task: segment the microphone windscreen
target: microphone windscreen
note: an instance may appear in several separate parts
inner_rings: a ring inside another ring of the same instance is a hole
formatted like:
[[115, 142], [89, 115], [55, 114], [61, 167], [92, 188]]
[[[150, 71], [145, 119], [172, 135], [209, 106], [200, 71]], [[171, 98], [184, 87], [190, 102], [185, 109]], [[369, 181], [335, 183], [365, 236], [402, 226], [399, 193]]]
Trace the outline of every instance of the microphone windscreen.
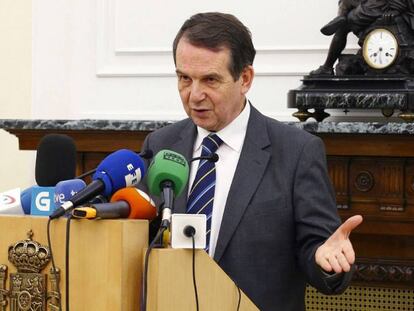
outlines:
[[22, 191], [20, 195], [20, 199], [22, 208], [25, 214], [30, 214], [31, 208], [31, 202], [33, 186]]
[[55, 187], [55, 192], [54, 201], [56, 206], [60, 206], [61, 205], [65, 202], [70, 200], [75, 194], [86, 187], [86, 183], [83, 180], [79, 179], [69, 179], [71, 180], [66, 180], [58, 182]]
[[189, 173], [189, 166], [184, 156], [176, 152], [168, 150], [160, 150], [155, 156], [148, 169], [147, 183], [149, 191], [151, 194], [159, 196], [161, 192], [161, 184], [166, 181], [171, 181], [174, 185], [173, 191], [175, 196], [179, 196], [184, 189], [188, 181]]
[[139, 156], [140, 154], [141, 158], [146, 159], [151, 159], [153, 156], [153, 151], [151, 149], [147, 149], [141, 152], [140, 152]]
[[20, 190], [21, 189], [17, 188], [1, 193], [0, 194], [0, 214], [13, 215], [20, 215], [24, 214], [24, 211], [22, 207], [20, 198], [21, 194]]
[[124, 201], [128, 203], [130, 207], [130, 213], [128, 218], [135, 219], [146, 219], [153, 220], [156, 216], [157, 212], [155, 204], [151, 198], [144, 192], [134, 187], [130, 187], [121, 189], [114, 193], [110, 201], [111, 202]]
[[63, 180], [74, 179], [76, 172], [76, 149], [75, 144], [72, 138], [66, 135], [56, 134], [50, 134], [43, 137], [40, 141], [37, 148], [35, 171], [35, 178], [38, 185], [44, 187], [54, 187], [59, 181]]
[[101, 180], [105, 185], [104, 195], [109, 197], [114, 192], [119, 189], [137, 185], [145, 174], [145, 164], [139, 155], [131, 150], [121, 149], [109, 155], [99, 164], [93, 177], [93, 180]]

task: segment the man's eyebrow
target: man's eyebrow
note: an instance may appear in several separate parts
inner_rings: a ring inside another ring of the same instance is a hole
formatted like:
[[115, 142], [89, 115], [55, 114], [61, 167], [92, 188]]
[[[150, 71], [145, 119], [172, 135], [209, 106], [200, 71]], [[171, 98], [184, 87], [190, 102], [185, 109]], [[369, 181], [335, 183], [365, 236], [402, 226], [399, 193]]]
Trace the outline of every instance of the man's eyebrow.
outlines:
[[220, 74], [216, 73], [210, 73], [203, 76], [205, 78], [210, 78], [221, 79], [222, 76]]
[[[215, 72], [211, 72], [213, 73], [208, 73], [204, 75], [201, 78], [203, 79], [210, 78], [219, 79], [217, 80], [222, 79], [222, 76], [219, 74]], [[187, 75], [187, 74], [178, 69], [175, 70], [175, 71], [177, 75]]]

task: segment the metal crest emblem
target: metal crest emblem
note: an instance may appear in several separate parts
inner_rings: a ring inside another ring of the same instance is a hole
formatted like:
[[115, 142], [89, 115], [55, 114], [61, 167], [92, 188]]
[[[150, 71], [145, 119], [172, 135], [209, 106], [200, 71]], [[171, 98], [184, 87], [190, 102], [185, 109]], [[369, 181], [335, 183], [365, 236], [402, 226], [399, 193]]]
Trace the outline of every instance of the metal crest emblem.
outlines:
[[41, 274], [42, 270], [46, 267], [51, 259], [49, 248], [33, 240], [33, 232], [31, 229], [27, 234], [27, 239], [19, 241], [13, 245], [10, 245], [8, 249], [8, 259], [17, 269], [17, 273], [10, 273], [10, 289], [6, 290], [7, 272], [8, 268], [5, 264], [0, 265], [0, 311], [5, 311], [9, 301], [10, 303], [10, 311], [44, 311], [49, 310], [51, 311], [60, 310], [60, 300], [61, 296], [58, 289], [58, 285], [60, 280], [60, 273], [59, 269], [54, 270], [50, 269], [50, 284], [51, 291], [47, 293], [47, 274]]

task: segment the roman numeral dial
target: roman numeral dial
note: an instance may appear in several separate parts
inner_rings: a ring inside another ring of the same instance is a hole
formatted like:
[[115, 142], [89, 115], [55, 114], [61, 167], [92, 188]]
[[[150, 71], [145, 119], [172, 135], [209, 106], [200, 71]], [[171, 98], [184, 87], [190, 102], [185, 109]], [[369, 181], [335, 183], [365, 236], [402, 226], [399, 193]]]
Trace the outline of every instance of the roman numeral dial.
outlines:
[[369, 66], [375, 69], [384, 69], [388, 67], [393, 64], [396, 59], [398, 55], [398, 43], [393, 33], [386, 29], [380, 28], [372, 31], [367, 35], [364, 41], [363, 48], [363, 55], [364, 59]]

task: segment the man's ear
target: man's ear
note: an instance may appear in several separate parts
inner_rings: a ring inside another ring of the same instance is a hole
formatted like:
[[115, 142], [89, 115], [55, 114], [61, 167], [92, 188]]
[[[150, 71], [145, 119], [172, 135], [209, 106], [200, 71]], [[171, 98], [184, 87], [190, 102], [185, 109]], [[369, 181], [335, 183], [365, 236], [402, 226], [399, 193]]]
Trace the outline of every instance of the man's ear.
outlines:
[[246, 66], [243, 70], [240, 77], [241, 85], [241, 90], [243, 95], [245, 95], [249, 90], [252, 84], [254, 76], [254, 71], [253, 66], [249, 65], [250, 66]]

